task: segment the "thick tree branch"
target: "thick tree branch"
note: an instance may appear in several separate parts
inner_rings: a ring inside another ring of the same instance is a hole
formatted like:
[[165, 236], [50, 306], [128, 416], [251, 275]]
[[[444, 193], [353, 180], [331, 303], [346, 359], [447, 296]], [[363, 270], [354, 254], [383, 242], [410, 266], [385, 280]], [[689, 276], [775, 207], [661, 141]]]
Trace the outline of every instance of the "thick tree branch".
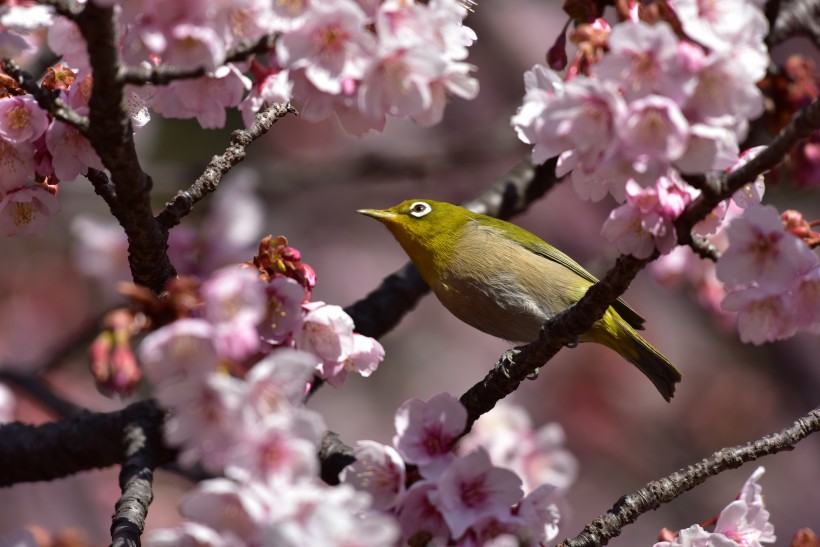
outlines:
[[116, 504], [111, 529], [112, 547], [134, 547], [140, 545], [140, 537], [143, 531], [148, 508], [153, 499], [152, 485], [158, 452], [162, 451], [162, 441], [159, 430], [152, 424], [145, 424], [135, 421], [126, 425], [124, 430], [125, 460], [121, 468], [119, 482], [122, 494]]
[[298, 114], [290, 104], [273, 104], [257, 114], [255, 123], [246, 130], [236, 130], [231, 133], [230, 143], [224, 154], [212, 158], [202, 175], [187, 190], [179, 191], [157, 216], [156, 221], [164, 232], [180, 223], [181, 219], [192, 211], [195, 204], [217, 188], [223, 176], [237, 164], [245, 159], [247, 146], [263, 135], [280, 119], [289, 113]]
[[87, 2], [82, 12], [74, 18], [87, 43], [90, 64], [94, 75], [93, 86], [90, 102], [90, 123], [88, 138], [109, 172], [119, 207], [114, 211], [128, 238], [129, 262], [134, 281], [159, 293], [175, 272], [167, 254], [167, 234], [154, 219], [150, 201], [151, 179], [142, 169], [135, 148], [132, 129], [124, 98], [123, 83], [117, 78], [120, 66], [117, 29], [113, 8], [103, 8], [92, 2]]
[[[152, 66], [124, 67], [120, 69], [118, 78], [123, 84], [141, 85], [151, 84], [158, 85], [165, 85], [175, 80], [192, 79], [201, 77], [206, 75], [208, 71], [203, 67], [188, 69], [165, 65]], [[277, 34], [267, 34], [254, 42], [244, 41], [228, 51], [224, 63], [231, 63], [244, 61], [256, 54], [261, 54], [269, 51], [273, 48]]]
[[729, 448], [724, 448], [695, 464], [671, 474], [666, 477], [649, 483], [638, 491], [623, 497], [606, 513], [588, 524], [579, 535], [560, 544], [561, 547], [585, 547], [605, 545], [611, 539], [619, 535], [623, 527], [636, 521], [640, 515], [674, 499], [683, 493], [706, 481], [710, 477], [729, 469], [733, 469], [764, 456], [794, 449], [798, 443], [809, 435], [820, 431], [820, 406], [798, 420], [791, 426], [781, 431], [747, 443]]
[[[147, 437], [159, 438], [165, 414], [151, 400], [131, 404], [123, 410], [109, 413], [93, 413], [85, 411], [68, 420], [36, 426], [16, 422], [0, 426], [0, 487], [23, 482], [51, 480], [88, 470], [107, 467], [124, 461], [123, 433], [130, 424], [139, 424]], [[176, 452], [166, 449], [157, 450], [154, 464], [159, 465], [173, 460]]]

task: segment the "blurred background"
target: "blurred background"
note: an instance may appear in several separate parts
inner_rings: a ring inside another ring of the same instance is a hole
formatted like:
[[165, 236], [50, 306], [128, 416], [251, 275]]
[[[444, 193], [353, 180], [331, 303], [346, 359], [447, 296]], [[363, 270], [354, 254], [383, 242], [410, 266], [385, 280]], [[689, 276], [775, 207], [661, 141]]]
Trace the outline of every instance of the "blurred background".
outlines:
[[[559, 4], [528, 0], [484, 1], [466, 21], [480, 37], [470, 52], [482, 89], [476, 101], [451, 100], [442, 123], [430, 129], [391, 119], [384, 134], [355, 139], [344, 134], [333, 119], [316, 125], [288, 116], [249, 148], [248, 160], [225, 178], [220, 189], [180, 226], [179, 244], [191, 252], [175, 254], [177, 265], [219, 261], [193, 249], [205, 247], [231, 212], [263, 210], [258, 227], [248, 215], [234, 214], [234, 230], [286, 236], [318, 274], [314, 299], [345, 306], [361, 298], [407, 261], [405, 254], [382, 225], [354, 213], [357, 208], [383, 208], [416, 196], [459, 203], [477, 194], [529, 153], [528, 147], [518, 141], [508, 121], [523, 98], [523, 72], [543, 59], [565, 22]], [[685, 283], [673, 288], [661, 287], [649, 272], [640, 274], [625, 298], [648, 321], [645, 337], [681, 369], [684, 378], [671, 404], [665, 403], [645, 377], [611, 351], [595, 345], [562, 350], [534, 381], [527, 381], [513, 398], [530, 412], [536, 427], [555, 421], [565, 429], [567, 447], [579, 461], [579, 476], [567, 494], [569, 511], [561, 536], [572, 536], [622, 496], [718, 450], [780, 430], [820, 403], [820, 338], [803, 335], [785, 342], [756, 347], [740, 344], [730, 325], [705, 311]], [[44, 237], [0, 239], [0, 367], [22, 371], [41, 369], [52, 355], [88, 338], [102, 312], [120, 301], [114, 289], [116, 279], [126, 279], [125, 258], [105, 206], [85, 179], [59, 185], [62, 210]], [[351, 377], [344, 389], [323, 388], [310, 402], [349, 445], [364, 438], [390, 444], [396, 407], [411, 397], [426, 400], [443, 390], [458, 396], [481, 379], [508, 345], [461, 324], [430, 295], [383, 340], [387, 359], [371, 378]], [[113, 505], [119, 494], [114, 468], [49, 483], [25, 484], [0, 490], [0, 533], [32, 522], [53, 530], [72, 528], [90, 544], [106, 544]], [[230, 130], [240, 126], [239, 116], [232, 117], [226, 130], [204, 131], [192, 122], [156, 118], [137, 135], [145, 170], [154, 177], [157, 208], [198, 176], [212, 155], [224, 151]], [[568, 184], [561, 184], [514, 221], [557, 246], [600, 277], [613, 262], [617, 252], [600, 235], [600, 228], [614, 202], [579, 202]], [[761, 483], [780, 544], [786, 544], [796, 530], [807, 525], [820, 532], [820, 435], [801, 442], [796, 450], [760, 460], [767, 470]], [[676, 530], [709, 520], [731, 501], [758, 462], [720, 475], [626, 528], [613, 545], [653, 545], [661, 528]], [[108, 399], [95, 391], [82, 350], [43, 372], [48, 383], [62, 396], [92, 410], [114, 410], [131, 402]], [[159, 470], [154, 504], [149, 509], [148, 530], [178, 522], [175, 504], [190, 484], [173, 474]], [[799, 208], [809, 220], [820, 217], [820, 201], [810, 191], [769, 183], [765, 200], [781, 209]], [[36, 401], [19, 391], [16, 418], [33, 424], [53, 419]], [[808, 42], [793, 40], [772, 53], [777, 60], [792, 52], [814, 53]]]

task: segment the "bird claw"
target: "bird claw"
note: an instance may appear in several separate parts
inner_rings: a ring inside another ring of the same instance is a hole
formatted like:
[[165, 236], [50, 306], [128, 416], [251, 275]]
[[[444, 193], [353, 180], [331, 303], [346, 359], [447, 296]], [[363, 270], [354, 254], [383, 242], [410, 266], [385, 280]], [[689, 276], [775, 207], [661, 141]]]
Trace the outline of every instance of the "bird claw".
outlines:
[[575, 337], [572, 341], [568, 343], [566, 347], [572, 349], [576, 348], [579, 344], [579, 337]]
[[520, 352], [520, 348], [513, 348], [506, 351], [499, 359], [496, 363], [494, 367], [495, 370], [500, 372], [509, 378], [509, 371], [510, 367], [514, 364], [515, 358]]
[[536, 368], [532, 373], [526, 376], [527, 381], [528, 380], [536, 380], [538, 377], [540, 372], [540, 368]]

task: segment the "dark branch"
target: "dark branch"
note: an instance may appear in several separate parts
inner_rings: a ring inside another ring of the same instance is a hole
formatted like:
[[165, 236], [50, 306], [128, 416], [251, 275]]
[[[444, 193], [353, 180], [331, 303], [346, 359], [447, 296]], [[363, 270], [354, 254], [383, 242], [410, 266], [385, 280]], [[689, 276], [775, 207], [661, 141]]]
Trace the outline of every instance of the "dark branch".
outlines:
[[109, 207], [112, 214], [116, 219], [119, 215], [119, 203], [117, 199], [116, 188], [110, 181], [105, 172], [93, 168], [89, 168], [86, 176], [93, 186], [95, 193], [101, 197]]
[[41, 108], [52, 114], [54, 118], [75, 127], [84, 135], [88, 135], [89, 125], [89, 119], [79, 114], [61, 99], [59, 94], [39, 86], [35, 78], [10, 59], [2, 59], [2, 67], [5, 72], [14, 78], [18, 85], [33, 97]]
[[56, 394], [51, 386], [48, 385], [39, 375], [23, 373], [10, 369], [6, 370], [0, 370], [0, 381], [6, 382], [25, 392], [39, 403], [44, 406], [60, 418], [72, 417], [80, 413], [82, 408]]
[[321, 442], [318, 455], [321, 465], [320, 476], [327, 484], [334, 485], [339, 484], [339, 473], [347, 466], [354, 462], [353, 449], [342, 442], [336, 433], [329, 431], [325, 433]]
[[527, 377], [532, 375], [563, 347], [571, 344], [592, 327], [593, 323], [602, 317], [608, 307], [620, 297], [640, 270], [658, 255], [645, 259], [637, 259], [631, 256], [620, 256], [614, 267], [573, 306], [549, 320], [542, 327], [538, 339], [530, 344], [516, 348], [505, 353], [483, 380], [473, 386], [459, 399], [468, 411], [468, 421], [464, 433], [468, 432], [479, 417], [493, 408], [497, 402], [513, 392]]
[[611, 539], [619, 535], [623, 527], [636, 521], [640, 515], [672, 500], [723, 471], [740, 467], [745, 463], [756, 460], [764, 456], [794, 449], [799, 442], [810, 434], [820, 431], [820, 407], [799, 419], [791, 426], [779, 432], [745, 444], [729, 448], [724, 448], [697, 463], [663, 478], [649, 483], [638, 491], [623, 497], [606, 513], [588, 524], [580, 534], [574, 538], [560, 543], [561, 547], [584, 547], [605, 545]]
[[172, 200], [165, 205], [163, 210], [156, 216], [157, 224], [166, 232], [181, 221], [181, 219], [192, 211], [195, 204], [217, 188], [223, 176], [246, 157], [246, 147], [263, 135], [280, 119], [289, 113], [297, 114], [295, 109], [289, 103], [272, 105], [257, 114], [255, 123], [246, 130], [237, 130], [232, 132], [230, 144], [223, 155], [213, 157], [203, 173], [192, 185], [189, 189], [178, 192]]
[[739, 168], [729, 173], [711, 173], [703, 179], [702, 194], [690, 204], [676, 222], [678, 242], [685, 245], [693, 245], [692, 227], [705, 217], [722, 201], [732, 195], [743, 186], [754, 181], [756, 177], [774, 168], [781, 163], [791, 150], [801, 141], [809, 137], [812, 132], [820, 128], [820, 101], [816, 100], [808, 106], [800, 110], [787, 126], [783, 128], [767, 147], [747, 163]]
[[[165, 65], [158, 66], [122, 67], [118, 77], [122, 83], [136, 85], [152, 84], [157, 85], [165, 85], [175, 80], [192, 79], [201, 77], [206, 75], [208, 71], [203, 67], [188, 69]], [[255, 42], [244, 41], [228, 51], [224, 63], [240, 62], [249, 59], [252, 55], [265, 53], [273, 48], [277, 34], [267, 34]]]
[[162, 440], [158, 428], [153, 423], [141, 423], [136, 421], [127, 424], [124, 431], [125, 459], [121, 468], [119, 482], [122, 494], [116, 504], [111, 527], [112, 547], [135, 547], [140, 545], [140, 537], [143, 531], [148, 508], [153, 499], [152, 485], [158, 452], [162, 451]]
[[820, 0], [794, 0], [788, 1], [770, 0], [767, 6], [767, 14], [772, 29], [766, 39], [767, 45], [771, 48], [794, 36], [804, 36], [813, 41], [816, 47], [820, 47]]
[[[131, 405], [120, 411], [109, 413], [94, 413], [83, 411], [68, 420], [36, 426], [16, 422], [0, 426], [0, 487], [25, 482], [52, 480], [87, 470], [111, 466], [123, 461], [123, 449], [122, 436], [128, 424], [139, 423], [147, 437], [159, 437], [165, 413], [151, 401], [144, 401]], [[155, 465], [173, 461], [175, 453], [166, 449], [157, 452]]]
[[167, 254], [167, 232], [162, 230], [154, 218], [150, 203], [151, 178], [142, 170], [135, 148], [132, 129], [125, 102], [123, 84], [117, 77], [121, 64], [118, 50], [119, 40], [113, 8], [103, 8], [89, 1], [75, 19], [87, 43], [90, 64], [94, 75], [93, 86], [90, 102], [90, 123], [88, 138], [108, 171], [115, 191], [118, 207], [112, 210], [128, 237], [129, 263], [134, 281], [158, 293], [162, 291], [167, 281], [176, 274]]

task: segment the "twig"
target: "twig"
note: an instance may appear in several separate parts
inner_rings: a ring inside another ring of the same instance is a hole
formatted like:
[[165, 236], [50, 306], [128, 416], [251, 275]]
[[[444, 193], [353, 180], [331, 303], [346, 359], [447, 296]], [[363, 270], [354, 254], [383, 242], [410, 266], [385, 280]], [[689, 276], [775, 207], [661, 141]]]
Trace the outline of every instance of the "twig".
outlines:
[[[198, 78], [206, 75], [208, 71], [203, 67], [188, 69], [165, 65], [152, 66], [121, 67], [118, 77], [122, 83], [134, 85], [144, 85], [149, 84], [164, 85], [176, 80], [191, 79]], [[244, 41], [228, 51], [224, 63], [240, 62], [246, 60], [255, 54], [262, 54], [272, 49], [278, 34], [267, 34], [254, 42]]]
[[325, 433], [321, 442], [318, 455], [321, 463], [320, 476], [327, 484], [334, 485], [339, 484], [339, 473], [348, 465], [354, 462], [353, 449], [342, 442], [336, 433], [329, 431]]
[[126, 425], [124, 432], [125, 458], [120, 472], [119, 481], [122, 494], [116, 504], [111, 527], [112, 547], [134, 547], [140, 545], [140, 537], [144, 528], [148, 507], [153, 500], [152, 484], [153, 480], [153, 471], [156, 466], [157, 449], [163, 445], [158, 429], [150, 423], [144, 424], [135, 421]]
[[74, 127], [84, 135], [88, 135], [89, 125], [89, 119], [77, 112], [62, 100], [59, 94], [50, 91], [39, 86], [35, 78], [10, 59], [2, 59], [2, 67], [5, 73], [13, 77], [19, 86], [33, 96], [40, 107], [50, 113], [57, 119]]
[[254, 124], [246, 130], [236, 130], [232, 132], [229, 146], [223, 154], [212, 158], [202, 175], [186, 190], [178, 192], [172, 200], [165, 204], [164, 209], [157, 215], [156, 220], [158, 224], [165, 232], [180, 223], [181, 219], [192, 211], [195, 204], [217, 188], [223, 176], [246, 157], [246, 147], [264, 134], [280, 119], [289, 113], [297, 114], [296, 110], [289, 103], [284, 104], [274, 104], [258, 113]]
[[[131, 405], [120, 411], [104, 413], [82, 411], [71, 419], [37, 426], [15, 422], [0, 426], [0, 487], [25, 482], [51, 480], [71, 475], [83, 471], [111, 466], [123, 461], [122, 435], [129, 424], [139, 423], [147, 436], [159, 436], [165, 413], [152, 401], [142, 401]], [[176, 453], [167, 449], [158, 450], [154, 464], [159, 465], [173, 460]]]
[[574, 538], [562, 542], [559, 547], [584, 547], [605, 545], [611, 539], [619, 535], [623, 527], [636, 521], [640, 515], [674, 499], [683, 493], [706, 481], [710, 477], [729, 469], [733, 469], [764, 456], [794, 449], [799, 442], [810, 434], [820, 431], [820, 406], [799, 419], [791, 426], [781, 431], [747, 443], [729, 448], [724, 448], [697, 463], [663, 478], [649, 483], [638, 491], [623, 497], [606, 513], [588, 524], [580, 534]]
[[116, 189], [109, 179], [106, 173], [102, 171], [93, 168], [89, 168], [86, 176], [92, 184], [95, 193], [103, 199], [109, 207], [110, 212], [116, 219], [119, 215], [120, 206], [117, 198]]

